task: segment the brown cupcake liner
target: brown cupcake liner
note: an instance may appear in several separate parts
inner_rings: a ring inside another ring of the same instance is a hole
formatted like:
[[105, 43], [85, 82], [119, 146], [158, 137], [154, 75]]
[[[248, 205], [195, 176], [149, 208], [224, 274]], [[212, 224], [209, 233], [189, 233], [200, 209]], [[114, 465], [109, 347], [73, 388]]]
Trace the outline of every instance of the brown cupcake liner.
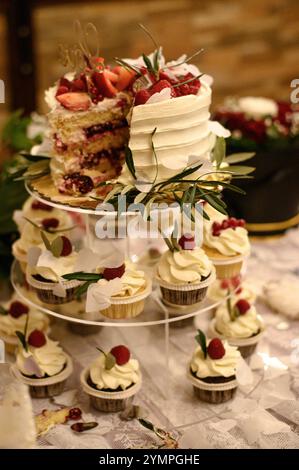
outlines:
[[86, 336], [95, 334], [99, 333], [102, 328], [103, 328], [102, 325], [97, 326], [95, 325], [91, 325], [74, 322], [68, 322], [68, 327], [71, 331], [73, 333], [77, 335]]
[[31, 397], [34, 398], [46, 398], [53, 397], [59, 395], [63, 392], [66, 381], [66, 380], [61, 381], [63, 382], [59, 382], [55, 384], [40, 386], [29, 385], [29, 389]]
[[36, 279], [27, 271], [26, 275], [26, 279], [28, 283], [35, 291], [40, 301], [47, 304], [51, 304], [55, 305], [64, 304], [74, 300], [76, 290], [83, 282], [75, 280], [67, 281], [63, 281], [62, 284], [65, 288], [66, 295], [63, 298], [53, 293], [53, 289], [59, 284], [55, 282], [40, 281]]
[[252, 345], [242, 346], [238, 346], [238, 349], [240, 353], [243, 358], [246, 358], [252, 355], [256, 349], [258, 343], [256, 343]]
[[99, 411], [106, 412], [117, 412], [125, 410], [126, 408], [132, 404], [133, 400], [133, 396], [127, 398], [114, 400], [114, 399], [101, 398], [89, 395], [90, 401], [90, 403], [92, 407]]
[[160, 289], [161, 291], [162, 297], [165, 301], [175, 305], [192, 305], [201, 302], [205, 298], [208, 287], [205, 287], [188, 291], [182, 291], [169, 289], [160, 285]]
[[199, 388], [195, 386], [193, 386], [194, 393], [196, 397], [200, 399], [202, 401], [213, 404], [219, 404], [224, 403], [232, 399], [236, 393], [237, 387], [233, 388], [229, 390], [223, 390], [221, 391], [217, 390], [211, 391], [213, 390], [204, 390]]

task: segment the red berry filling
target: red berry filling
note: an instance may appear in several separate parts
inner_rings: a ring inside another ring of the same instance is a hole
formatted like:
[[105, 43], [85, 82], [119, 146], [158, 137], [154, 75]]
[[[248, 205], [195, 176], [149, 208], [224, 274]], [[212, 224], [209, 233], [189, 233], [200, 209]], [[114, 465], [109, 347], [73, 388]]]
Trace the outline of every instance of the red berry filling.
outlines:
[[245, 221], [242, 219], [237, 219], [233, 217], [225, 219], [221, 222], [222, 223], [215, 221], [213, 222], [212, 227], [212, 235], [215, 236], [220, 236], [221, 232], [229, 228], [236, 229], [234, 228], [240, 227], [244, 228], [245, 226]]
[[34, 347], [39, 348], [45, 345], [46, 343], [46, 338], [43, 332], [39, 330], [35, 329], [30, 334], [28, 338], [28, 344]]
[[29, 308], [24, 304], [18, 301], [15, 301], [11, 303], [9, 309], [9, 314], [14, 318], [18, 318], [22, 315], [24, 314], [28, 314], [29, 310]]
[[220, 359], [225, 356], [225, 349], [221, 340], [222, 339], [216, 338], [215, 338], [211, 340], [207, 348], [207, 352], [211, 359], [215, 360]]
[[65, 192], [69, 191], [72, 192], [77, 192], [81, 194], [86, 194], [94, 189], [94, 185], [92, 180], [89, 176], [83, 175], [78, 174], [80, 173], [73, 173], [64, 176], [64, 189], [60, 191]]
[[118, 365], [123, 365], [127, 363], [130, 359], [130, 352], [128, 348], [126, 346], [122, 345], [118, 345], [118, 346], [113, 347], [110, 352], [115, 358]]

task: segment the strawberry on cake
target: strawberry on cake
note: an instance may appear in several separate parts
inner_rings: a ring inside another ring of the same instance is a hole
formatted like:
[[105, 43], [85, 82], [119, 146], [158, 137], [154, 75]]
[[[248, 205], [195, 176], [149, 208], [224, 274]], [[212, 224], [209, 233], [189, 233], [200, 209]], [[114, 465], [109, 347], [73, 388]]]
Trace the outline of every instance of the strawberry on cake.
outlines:
[[[75, 196], [80, 196], [88, 194], [103, 182], [108, 180], [115, 179], [121, 172], [124, 159], [124, 150], [129, 138], [128, 126], [126, 118], [132, 99], [130, 91], [134, 73], [119, 65], [112, 69], [104, 64], [103, 58], [91, 58], [88, 65], [80, 72], [68, 73], [58, 80], [55, 85], [46, 91], [45, 98], [51, 110], [49, 114], [49, 121], [53, 143], [53, 149], [51, 163], [51, 172], [54, 183], [60, 193]], [[99, 187], [98, 192], [103, 188]]]

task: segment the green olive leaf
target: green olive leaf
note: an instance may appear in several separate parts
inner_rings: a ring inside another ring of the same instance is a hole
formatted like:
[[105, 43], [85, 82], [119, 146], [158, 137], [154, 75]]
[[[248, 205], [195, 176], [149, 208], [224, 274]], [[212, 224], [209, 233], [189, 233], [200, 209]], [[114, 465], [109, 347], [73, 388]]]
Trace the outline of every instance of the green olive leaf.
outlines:
[[54, 240], [51, 244], [51, 249], [50, 251], [52, 252], [53, 256], [58, 257], [56, 258], [60, 257], [61, 254], [63, 249], [63, 241], [62, 237], [58, 236], [58, 237], [54, 239]]
[[20, 331], [15, 331], [15, 333], [22, 345], [25, 350], [27, 351], [27, 343], [26, 338], [24, 333]]
[[105, 359], [105, 368], [108, 370], [112, 369], [116, 363], [116, 359], [115, 358], [111, 353], [107, 353]]
[[199, 344], [201, 348], [205, 358], [207, 357], [207, 352], [206, 337], [204, 333], [199, 329], [198, 328], [198, 333], [195, 338], [198, 343]]
[[47, 250], [51, 251], [51, 244], [50, 242], [43, 231], [41, 231], [41, 237], [45, 246]]

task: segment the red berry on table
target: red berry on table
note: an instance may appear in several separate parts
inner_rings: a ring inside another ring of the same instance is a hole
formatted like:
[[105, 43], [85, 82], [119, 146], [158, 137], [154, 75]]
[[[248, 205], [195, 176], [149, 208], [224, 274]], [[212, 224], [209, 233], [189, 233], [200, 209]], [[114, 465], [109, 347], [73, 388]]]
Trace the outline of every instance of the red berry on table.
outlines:
[[63, 245], [60, 257], [61, 256], [69, 256], [72, 252], [72, 245], [70, 239], [65, 236], [61, 236], [63, 244]]
[[69, 411], [68, 419], [75, 420], [81, 419], [82, 415], [82, 412], [80, 408], [76, 407], [75, 408], [71, 408]]
[[115, 357], [117, 365], [123, 365], [127, 363], [130, 359], [130, 355], [131, 355], [129, 350], [126, 346], [122, 345], [120, 345], [113, 347], [110, 351], [110, 353]]
[[121, 266], [113, 268], [105, 268], [103, 272], [103, 275], [104, 279], [109, 280], [107, 281], [112, 280], [116, 278], [121, 278], [125, 272], [125, 264], [122, 264]]
[[222, 280], [220, 285], [221, 289], [228, 289], [229, 287], [229, 280], [225, 279], [223, 280]]
[[55, 98], [67, 109], [71, 111], [85, 111], [90, 108], [91, 102], [90, 98], [87, 93], [81, 92], [70, 92], [59, 95]]
[[147, 102], [151, 95], [147, 89], [143, 89], [143, 90], [138, 91], [135, 96], [135, 98], [134, 105], [136, 106], [145, 104]]
[[193, 236], [190, 234], [184, 234], [179, 240], [178, 242], [182, 249], [185, 250], [192, 250], [196, 247], [195, 242], [194, 236]]
[[50, 229], [54, 229], [58, 227], [59, 225], [59, 220], [56, 218], [46, 218], [41, 221], [41, 223], [42, 227], [46, 230]]
[[15, 301], [11, 303], [9, 309], [9, 314], [14, 318], [18, 318], [22, 315], [24, 314], [28, 314], [29, 310], [29, 308], [24, 304], [19, 301]]
[[216, 338], [215, 338], [211, 340], [207, 348], [207, 352], [211, 359], [218, 360], [216, 359], [221, 359], [225, 354], [225, 349], [221, 340], [222, 339]]
[[251, 307], [250, 303], [245, 299], [240, 299], [236, 304], [236, 306], [238, 310], [240, 315], [244, 315]]
[[32, 202], [31, 207], [32, 210], [43, 210], [49, 212], [53, 211], [54, 208], [48, 205], [37, 200], [36, 200]]
[[45, 334], [40, 330], [34, 329], [30, 334], [28, 338], [28, 344], [34, 347], [39, 348], [45, 345], [47, 340]]

